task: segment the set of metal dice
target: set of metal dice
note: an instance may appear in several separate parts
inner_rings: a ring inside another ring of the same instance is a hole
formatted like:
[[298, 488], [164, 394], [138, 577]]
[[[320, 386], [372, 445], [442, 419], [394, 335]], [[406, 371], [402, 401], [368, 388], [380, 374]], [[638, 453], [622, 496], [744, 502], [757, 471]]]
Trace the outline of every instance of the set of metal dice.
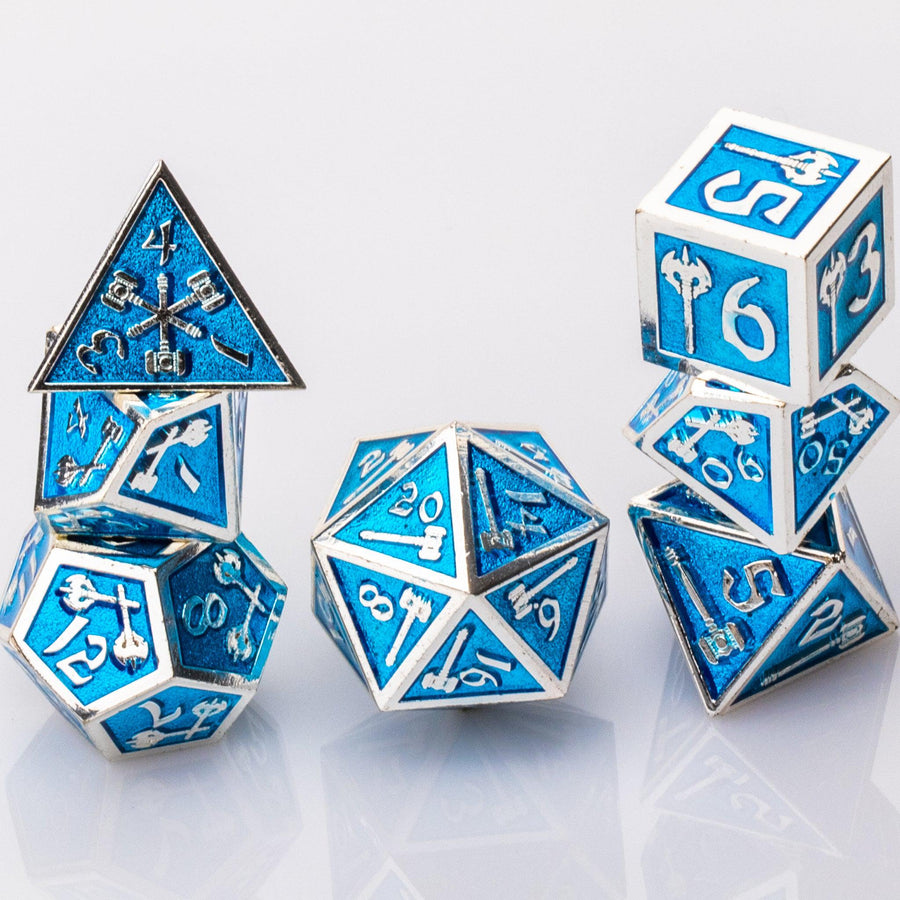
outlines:
[[165, 165], [158, 164], [63, 326], [48, 335], [46, 356], [30, 388], [44, 393], [35, 523], [27, 533], [0, 610], [0, 634], [10, 651], [59, 709], [108, 757], [219, 738], [255, 692], [284, 601], [286, 587], [240, 530], [246, 388], [303, 387], [301, 379], [272, 336]]
[[625, 433], [640, 449], [679, 479], [637, 498], [630, 504], [631, 519], [708, 712], [717, 713], [897, 627], [897, 620], [844, 485], [853, 470], [897, 414], [898, 400], [848, 361], [894, 304], [891, 157], [870, 149], [726, 109], [718, 114], [636, 211], [636, 227], [643, 352], [646, 360], [674, 369], [632, 419]]

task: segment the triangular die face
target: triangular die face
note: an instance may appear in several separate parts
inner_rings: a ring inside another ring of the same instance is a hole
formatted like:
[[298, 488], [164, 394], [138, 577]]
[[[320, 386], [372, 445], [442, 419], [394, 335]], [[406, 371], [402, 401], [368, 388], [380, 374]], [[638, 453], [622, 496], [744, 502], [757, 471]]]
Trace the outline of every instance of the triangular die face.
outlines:
[[576, 528], [590, 521], [589, 516], [542, 485], [537, 484], [470, 442], [468, 449], [468, 490], [477, 575], [482, 576], [528, 553], [542, 548]]
[[888, 628], [863, 597], [844, 572], [838, 572], [807, 608], [797, 622], [766, 659], [734, 702], [739, 701], [815, 666], [886, 632]]
[[136, 429], [135, 423], [112, 403], [110, 396], [100, 392], [82, 392], [78, 393], [51, 394], [45, 404], [44, 432], [46, 441], [43, 454], [40, 490], [44, 501], [57, 501], [89, 495], [101, 489]]
[[882, 427], [891, 416], [889, 410], [857, 385], [849, 384], [821, 398], [812, 406], [796, 410], [791, 417], [791, 425], [794, 466], [794, 511], [796, 527], [800, 528], [809, 518], [823, 498], [832, 491], [844, 472], [862, 449], [881, 433]]
[[768, 534], [773, 533], [773, 506], [770, 464], [771, 456], [771, 429], [769, 420], [766, 416], [703, 405], [695, 405], [655, 441], [653, 448], [678, 474], [685, 473], [701, 486], [722, 500], [725, 507], [737, 510]]
[[520, 431], [477, 429], [477, 433], [491, 440], [497, 441], [525, 458], [531, 463], [541, 470], [542, 474], [561, 486], [576, 493], [585, 499], [586, 495], [540, 433], [535, 431]]
[[691, 655], [702, 678], [706, 693], [715, 704], [740, 674], [787, 613], [804, 594], [823, 567], [822, 563], [794, 555], [778, 555], [765, 548], [647, 516], [639, 522], [648, 541]]
[[418, 675], [400, 702], [419, 700], [449, 700], [460, 702], [468, 698], [540, 692], [545, 690], [475, 612], [469, 610]]
[[446, 445], [442, 443], [437, 449], [366, 507], [360, 511], [334, 535], [337, 539], [370, 551], [452, 577], [456, 575], [455, 545], [451, 506]]
[[578, 616], [596, 543], [592, 541], [518, 577], [497, 590], [487, 593], [486, 599], [522, 639], [546, 664], [558, 679], [562, 677], [569, 654], [573, 632]]
[[604, 552], [601, 562], [601, 567], [595, 583], [585, 625], [579, 642], [578, 653], [576, 660], [576, 666], [578, 665], [593, 631], [606, 595], [607, 579], [607, 557]]
[[449, 595], [436, 592], [419, 584], [387, 575], [329, 556], [329, 562], [379, 688], [382, 690], [450, 600]]
[[327, 515], [328, 519], [354, 503], [401, 459], [409, 454], [428, 436], [428, 432], [395, 436], [359, 442]]
[[324, 574], [317, 560], [315, 560], [313, 575], [314, 599], [314, 613], [330, 635], [338, 647], [360, 677], [365, 681], [365, 676], [346, 629], [338, 606], [333, 596]]
[[161, 163], [150, 179], [33, 380], [31, 389], [41, 390], [155, 387], [194, 389], [236, 386], [303, 387], [302, 381], [225, 262], [168, 170]]
[[860, 524], [854, 507], [846, 491], [841, 491], [836, 494], [833, 505], [837, 527], [842, 531], [845, 549], [848, 557], [857, 567], [872, 589], [891, 610], [893, 606], [882, 577]]
[[672, 370], [663, 380], [635, 414], [629, 422], [626, 428], [626, 435], [632, 442], [637, 442], [648, 428], [662, 417], [664, 413], [684, 395], [692, 379], [690, 375]]
[[152, 430], [117, 493], [123, 498], [177, 512], [221, 528], [228, 526], [228, 487], [225, 470], [222, 409], [217, 403]]

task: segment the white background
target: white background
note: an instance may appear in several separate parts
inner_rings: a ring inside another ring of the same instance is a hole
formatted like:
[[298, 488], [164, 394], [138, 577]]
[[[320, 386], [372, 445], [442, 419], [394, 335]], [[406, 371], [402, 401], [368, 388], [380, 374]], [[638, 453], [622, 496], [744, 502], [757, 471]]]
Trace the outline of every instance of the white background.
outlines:
[[[163, 156], [310, 388], [304, 393], [274, 392], [250, 398], [243, 526], [291, 588], [261, 691], [247, 714], [220, 745], [109, 766], [56, 714], [8, 658], [2, 661], [0, 864], [2, 896], [397, 896], [895, 897], [900, 833], [900, 676], [893, 675], [898, 640], [890, 638], [712, 723], [687, 685], [669, 625], [625, 515], [628, 498], [665, 480], [665, 474], [623, 440], [620, 428], [665, 372], [641, 362], [632, 229], [632, 209], [719, 107], [730, 105], [890, 151], [900, 150], [900, 120], [895, 113], [897, 27], [894, 4], [469, 2], [6, 3], [0, 7], [0, 262], [3, 509], [0, 554], [11, 567], [32, 506], [40, 401], [24, 390], [41, 357], [44, 329], [64, 318], [156, 157]], [[310, 613], [308, 538], [356, 437], [450, 421], [537, 424], [612, 524], [608, 602], [566, 700], [469, 713], [381, 714]], [[852, 482], [852, 495], [890, 591], [900, 596], [898, 428], [872, 451]], [[857, 354], [859, 367], [896, 392], [900, 390], [895, 312]]]

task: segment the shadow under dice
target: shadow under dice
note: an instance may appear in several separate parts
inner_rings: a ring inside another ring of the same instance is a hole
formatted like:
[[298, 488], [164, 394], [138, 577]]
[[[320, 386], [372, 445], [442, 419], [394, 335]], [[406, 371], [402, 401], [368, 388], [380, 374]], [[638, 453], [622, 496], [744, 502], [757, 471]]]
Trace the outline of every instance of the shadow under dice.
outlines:
[[43, 518], [27, 533], [0, 615], [9, 650], [52, 701], [106, 756], [113, 757], [137, 751], [185, 744], [220, 737], [255, 691], [283, 605], [285, 586], [244, 536], [226, 544], [132, 539], [85, 540], [55, 532]]
[[242, 393], [115, 394], [99, 392], [63, 392], [45, 395], [36, 503], [36, 511], [46, 513], [56, 530], [97, 536], [132, 535], [165, 538], [197, 536], [229, 541], [239, 534], [240, 489], [246, 400]]
[[732, 110], [722, 110], [663, 179], [637, 208], [637, 248], [644, 357], [651, 362], [698, 374], [711, 368], [784, 400], [807, 406], [817, 397], [893, 305], [892, 196], [890, 156], [873, 150]]
[[898, 400], [862, 373], [846, 365], [826, 394], [810, 406], [803, 407], [734, 386], [731, 382], [711, 377], [673, 376], [663, 382], [635, 416], [624, 433], [636, 446], [752, 535], [780, 553], [791, 553], [820, 518], [834, 493], [839, 490], [871, 447], [876, 443], [897, 414]]
[[839, 492], [793, 554], [778, 554], [758, 542], [682, 484], [669, 484], [634, 500], [628, 509], [665, 605], [708, 711], [720, 712], [790, 678], [897, 628], [897, 619], [846, 492]]
[[313, 607], [317, 616], [384, 709], [434, 705], [460, 705], [561, 696], [565, 692], [604, 598], [607, 520], [588, 500], [539, 433], [478, 429], [454, 424], [438, 431], [358, 442], [326, 517], [313, 538]]

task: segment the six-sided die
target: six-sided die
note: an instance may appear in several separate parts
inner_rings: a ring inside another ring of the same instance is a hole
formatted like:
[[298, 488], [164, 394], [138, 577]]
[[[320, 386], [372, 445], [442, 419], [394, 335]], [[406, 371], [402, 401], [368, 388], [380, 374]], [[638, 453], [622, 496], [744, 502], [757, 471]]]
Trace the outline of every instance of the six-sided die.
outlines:
[[672, 169], [642, 201], [635, 216], [643, 349], [646, 360], [696, 374], [712, 369], [746, 385], [797, 404], [808, 405], [821, 395], [839, 370], [894, 305], [891, 164], [888, 154], [734, 110], [721, 110]]
[[897, 628], [897, 618], [846, 491], [840, 490], [798, 548], [792, 554], [778, 554], [756, 540], [681, 483], [670, 483], [632, 501], [628, 510], [667, 611], [708, 712], [719, 713], [797, 675]]
[[848, 364], [813, 405], [800, 406], [736, 386], [733, 382], [711, 375], [692, 377], [681, 373], [668, 376], [636, 414], [624, 433], [636, 446], [755, 537], [779, 553], [791, 553], [822, 514], [830, 500], [896, 416], [900, 401], [871, 379]]
[[607, 519], [587, 499], [539, 432], [475, 428], [455, 423], [437, 431], [358, 442], [325, 519], [313, 537], [313, 610], [369, 688], [381, 709], [474, 704], [561, 696], [566, 690], [605, 596]]
[[142, 750], [180, 746], [221, 737], [255, 692], [280, 616], [286, 590], [278, 576], [243, 534], [228, 544], [134, 539], [86, 540], [56, 532], [40, 517], [26, 536], [0, 611], [0, 625], [10, 652], [57, 707], [109, 758]]
[[56, 392], [43, 395], [44, 399], [35, 510], [47, 515], [56, 530], [100, 536], [129, 535], [166, 538], [205, 537], [220, 541], [232, 540], [240, 531], [240, 493], [246, 396], [245, 392], [193, 393], [159, 393]]

